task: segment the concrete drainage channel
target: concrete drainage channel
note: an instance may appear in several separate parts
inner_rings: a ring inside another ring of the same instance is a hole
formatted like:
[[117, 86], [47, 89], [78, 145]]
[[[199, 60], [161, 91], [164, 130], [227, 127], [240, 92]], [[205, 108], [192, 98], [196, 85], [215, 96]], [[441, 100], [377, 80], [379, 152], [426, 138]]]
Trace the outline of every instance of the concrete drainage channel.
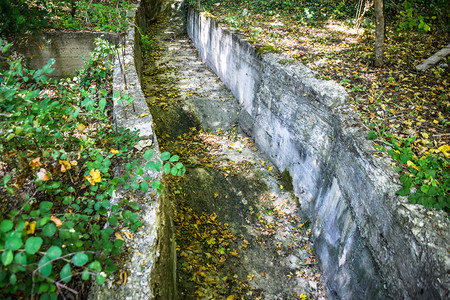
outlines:
[[[179, 152], [189, 170], [183, 180], [170, 182], [170, 187], [161, 198], [142, 194], [140, 202], [145, 224], [139, 233], [127, 242], [128, 256], [122, 272], [127, 274], [127, 282], [117, 285], [112, 277], [105, 286], [92, 292], [90, 299], [172, 299], [177, 297], [181, 299], [203, 298], [219, 299], [231, 296], [253, 299], [285, 299], [329, 297], [333, 299], [446, 298], [450, 289], [448, 248], [450, 232], [448, 219], [440, 213], [431, 214], [395, 195], [397, 178], [386, 162], [371, 155], [372, 147], [365, 139], [366, 131], [359, 129], [359, 122], [346, 105], [346, 92], [334, 83], [317, 80], [309, 70], [295, 62], [273, 54], [260, 55], [244, 40], [193, 10], [188, 11], [187, 30], [201, 57], [219, 76], [236, 99], [228, 91], [214, 74], [197, 59], [187, 37], [180, 33], [181, 21], [175, 17], [181, 1], [164, 2], [172, 18], [166, 23], [161, 19], [151, 25], [151, 43], [143, 63], [135, 28], [129, 32], [126, 61], [129, 89], [135, 98], [136, 112], [125, 118], [116, 110], [117, 127], [139, 128], [147, 143], [142, 146]], [[137, 8], [135, 19], [139, 28], [145, 28], [145, 14]], [[120, 76], [115, 76], [115, 87], [122, 90]], [[146, 1], [150, 8], [158, 7], [159, 1]], [[158, 142], [153, 135], [152, 122], [158, 137]], [[255, 144], [241, 132], [245, 132], [255, 140]], [[176, 248], [179, 264], [174, 266]], [[141, 117], [148, 112], [149, 106], [152, 116]], [[312, 254], [317, 254], [319, 265]]]

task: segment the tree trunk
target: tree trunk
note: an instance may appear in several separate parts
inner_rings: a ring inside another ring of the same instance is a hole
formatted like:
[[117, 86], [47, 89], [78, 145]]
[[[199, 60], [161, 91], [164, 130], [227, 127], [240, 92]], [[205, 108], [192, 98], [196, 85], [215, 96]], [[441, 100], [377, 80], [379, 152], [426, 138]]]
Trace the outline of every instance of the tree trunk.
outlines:
[[383, 65], [384, 48], [385, 38], [385, 30], [384, 7], [384, 0], [374, 0], [374, 5], [376, 21], [375, 38], [375, 66], [380, 67]]

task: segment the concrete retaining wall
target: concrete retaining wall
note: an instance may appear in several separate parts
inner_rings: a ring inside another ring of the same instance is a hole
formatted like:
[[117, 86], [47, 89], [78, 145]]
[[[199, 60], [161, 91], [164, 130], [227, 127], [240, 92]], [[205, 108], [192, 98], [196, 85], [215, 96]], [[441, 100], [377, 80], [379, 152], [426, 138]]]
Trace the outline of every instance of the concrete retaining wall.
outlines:
[[[141, 209], [139, 213], [143, 224], [138, 231], [132, 233], [133, 238], [129, 239], [125, 237], [124, 253], [125, 264], [119, 267], [128, 274], [126, 284], [117, 284], [118, 278], [109, 277], [103, 286], [94, 285], [88, 299], [172, 299], [176, 298], [176, 257], [173, 228], [173, 210], [165, 195], [158, 196], [155, 190], [150, 189], [147, 193], [118, 191], [112, 202], [117, 202], [124, 198], [137, 203]], [[145, 163], [142, 157], [145, 150], [154, 149], [154, 156], [159, 158], [160, 153], [156, 138], [153, 131], [153, 120], [147, 105], [141, 86], [142, 56], [140, 46], [140, 32], [146, 33], [146, 13], [150, 12], [153, 19], [153, 12], [141, 2], [129, 13], [130, 26], [126, 40], [125, 53], [121, 58], [126, 78], [126, 84], [118, 58], [115, 63], [113, 90], [134, 97], [134, 106], [119, 104], [116, 98], [114, 105], [115, 129], [138, 130], [141, 140], [131, 160], [136, 159], [140, 165]], [[142, 176], [150, 176], [155, 180], [161, 180], [162, 174], [147, 172]], [[124, 166], [118, 166], [115, 171], [118, 176]], [[161, 1], [144, 1], [153, 4], [162, 2]], [[152, 5], [153, 8], [159, 11], [158, 5]]]
[[55, 31], [51, 32], [43, 32], [41, 36], [34, 41], [28, 43], [26, 47], [19, 48], [19, 51], [24, 54], [32, 69], [41, 69], [52, 58], [56, 60], [52, 67], [56, 69], [49, 76], [58, 79], [76, 75], [77, 71], [84, 66], [84, 62], [89, 59], [89, 53], [93, 51], [95, 47], [94, 39], [99, 38], [104, 39], [114, 44], [118, 44], [119, 38], [117, 34], [106, 32], [62, 32]]
[[367, 132], [346, 104], [347, 96], [345, 89], [333, 82], [318, 80], [311, 71], [301, 64], [277, 54], [260, 54], [240, 36], [220, 26], [213, 20], [189, 8], [187, 15], [187, 31], [198, 51], [199, 56], [214, 70], [242, 105], [240, 124], [243, 130], [254, 137], [255, 141], [281, 171], [288, 170], [293, 178], [294, 191], [312, 222], [315, 241], [314, 247], [319, 259], [331, 298], [356, 299], [446, 299], [450, 288], [450, 257], [446, 249], [450, 243], [449, 220], [441, 213], [431, 213], [419, 206], [409, 204], [406, 198], [396, 196], [398, 177], [389, 165], [389, 159], [374, 158], [372, 143], [366, 140]]

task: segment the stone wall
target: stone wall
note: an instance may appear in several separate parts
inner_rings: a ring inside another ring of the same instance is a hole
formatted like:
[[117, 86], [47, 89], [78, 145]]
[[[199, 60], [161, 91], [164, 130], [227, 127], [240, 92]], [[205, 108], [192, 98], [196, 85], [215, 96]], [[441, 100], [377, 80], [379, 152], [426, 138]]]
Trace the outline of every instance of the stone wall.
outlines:
[[428, 212], [420, 206], [409, 204], [405, 197], [399, 197], [395, 193], [399, 188], [397, 174], [393, 172], [388, 158], [375, 158], [372, 142], [366, 141], [367, 131], [346, 103], [347, 95], [344, 88], [333, 82], [316, 79], [314, 74], [302, 64], [277, 54], [258, 54], [257, 50], [237, 34], [216, 24], [213, 20], [189, 8], [187, 15], [187, 31], [200, 56], [222, 80], [241, 104], [240, 121], [241, 128], [254, 138], [257, 144], [280, 170], [288, 170], [293, 179], [294, 191], [299, 198], [303, 209], [311, 219], [315, 241], [314, 245], [326, 282], [330, 298], [359, 299], [431, 299], [448, 298], [450, 259], [447, 248], [450, 243], [449, 219], [442, 213]]

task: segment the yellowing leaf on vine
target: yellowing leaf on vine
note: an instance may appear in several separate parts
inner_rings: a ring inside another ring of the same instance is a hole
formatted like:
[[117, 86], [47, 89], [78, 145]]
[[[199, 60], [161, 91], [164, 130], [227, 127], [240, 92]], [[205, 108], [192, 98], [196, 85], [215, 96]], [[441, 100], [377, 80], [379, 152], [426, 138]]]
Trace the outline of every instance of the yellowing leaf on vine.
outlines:
[[59, 160], [59, 162], [61, 166], [61, 170], [63, 173], [66, 172], [66, 171], [71, 169], [71, 165], [69, 161]]
[[89, 174], [90, 175], [85, 175], [86, 180], [88, 180], [91, 185], [95, 185], [95, 183], [97, 183], [101, 182], [101, 175], [100, 171], [96, 169], [92, 169]]
[[34, 221], [30, 223], [29, 222], [25, 222], [25, 229], [27, 230], [27, 234], [33, 234], [35, 231], [36, 225], [36, 221]]
[[29, 162], [30, 167], [34, 168], [37, 167], [42, 166], [42, 163], [40, 161], [40, 157], [36, 158], [30, 161], [30, 164]]
[[119, 154], [119, 151], [112, 148], [111, 148], [110, 152], [115, 154]]
[[55, 223], [56, 226], [60, 226], [64, 224], [63, 223], [61, 220], [54, 216], [51, 216], [51, 221]]

